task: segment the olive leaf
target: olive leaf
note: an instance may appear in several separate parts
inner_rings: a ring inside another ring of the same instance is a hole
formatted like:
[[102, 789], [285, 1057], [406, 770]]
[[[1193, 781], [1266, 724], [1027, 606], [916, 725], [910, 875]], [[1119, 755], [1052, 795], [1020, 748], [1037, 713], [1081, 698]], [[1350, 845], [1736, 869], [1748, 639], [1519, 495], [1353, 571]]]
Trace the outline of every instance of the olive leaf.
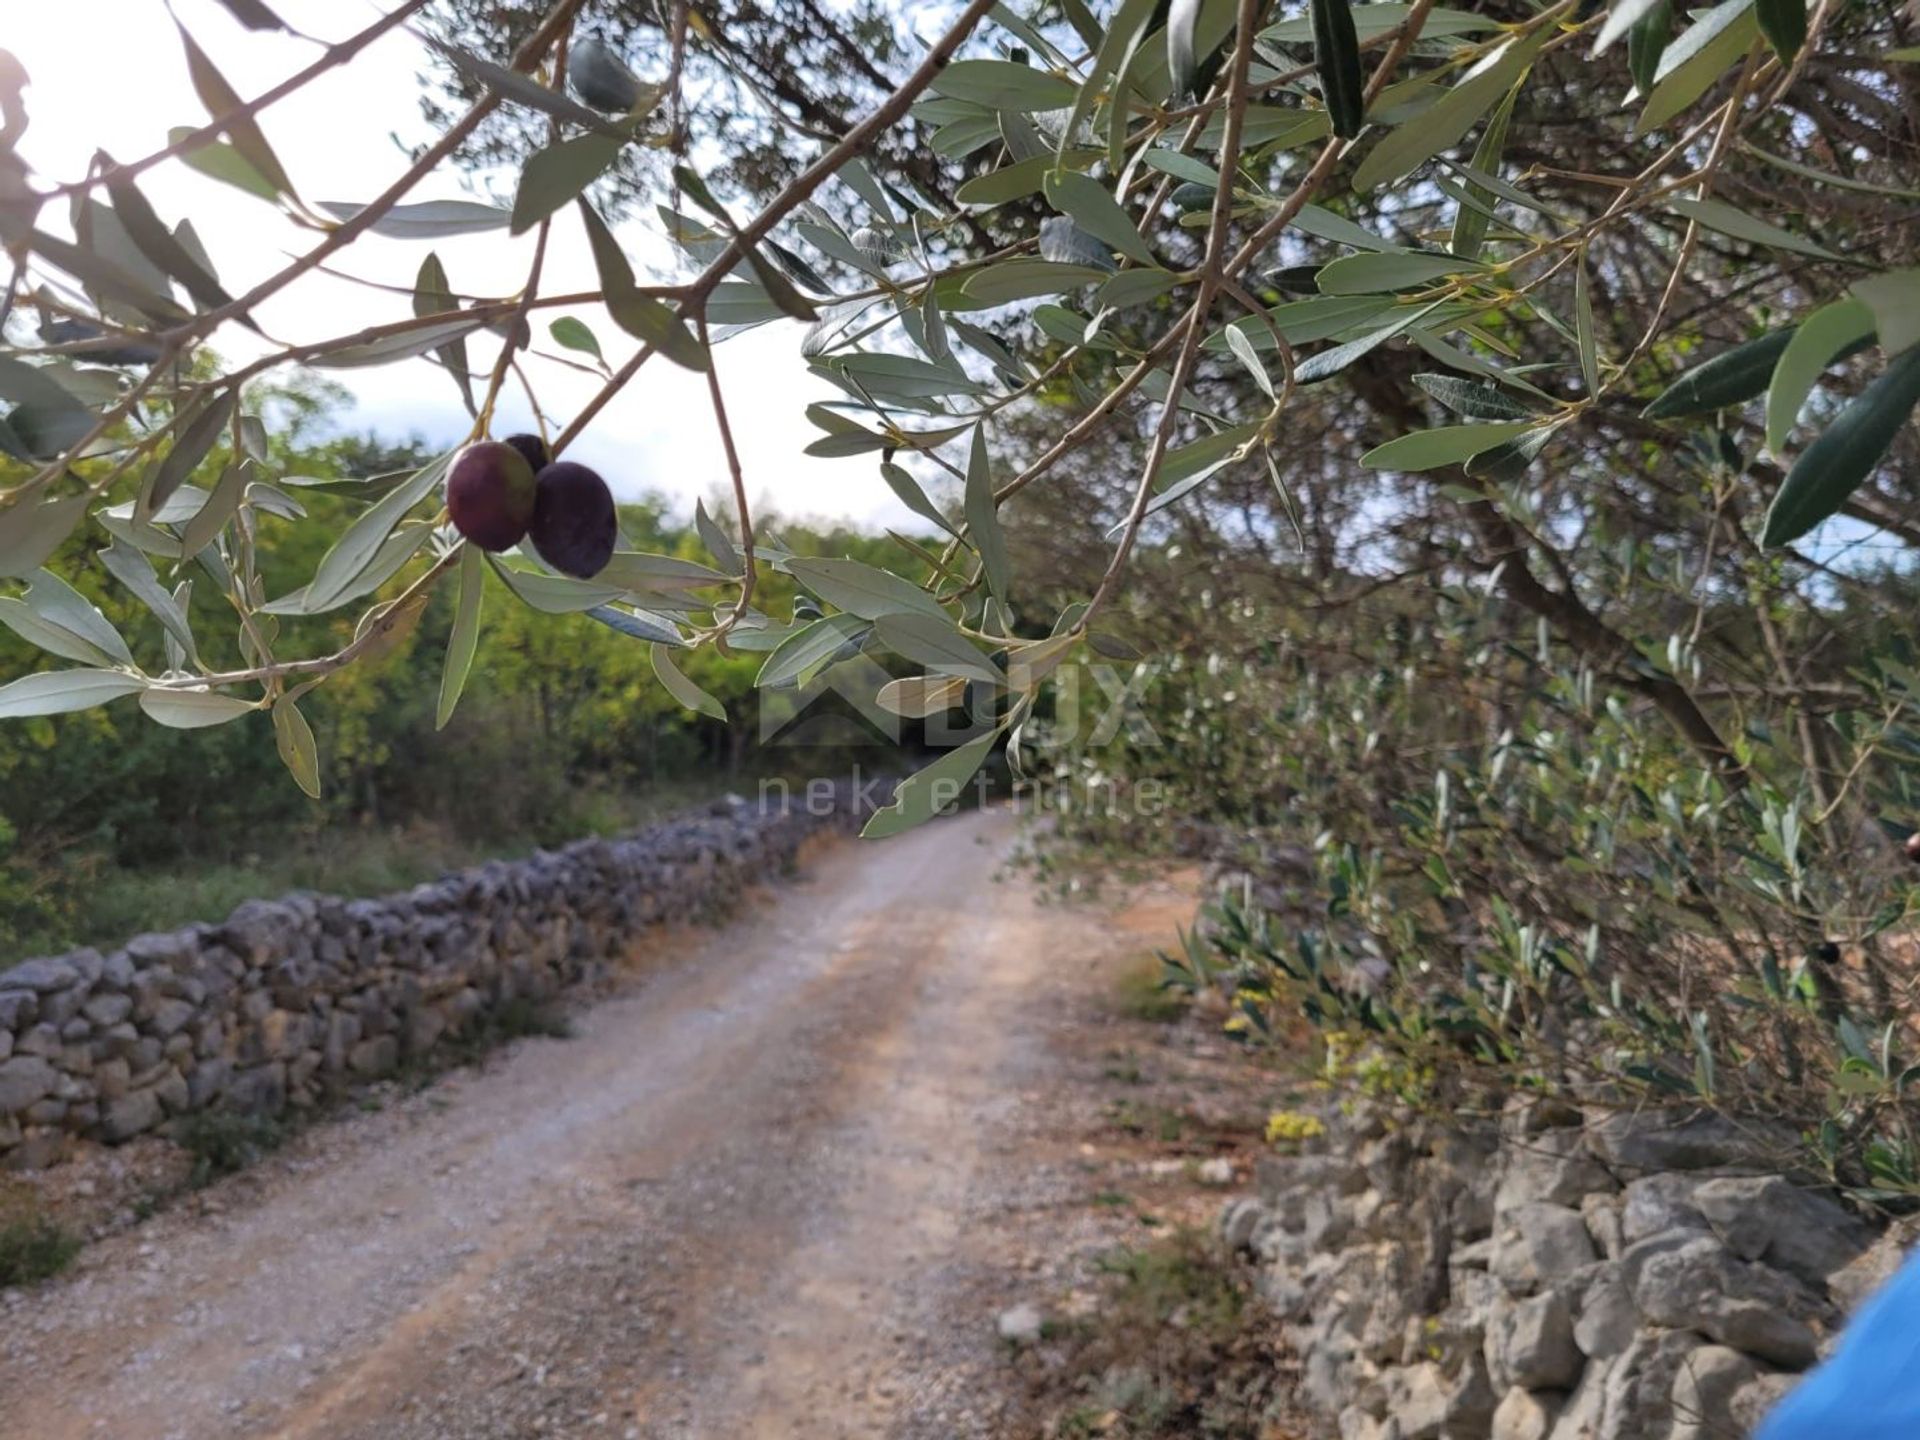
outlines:
[[1404, 176], [1435, 155], [1457, 143], [1496, 104], [1531, 65], [1533, 57], [1548, 37], [1544, 28], [1511, 40], [1487, 56], [1431, 107], [1393, 129], [1362, 161], [1351, 181], [1355, 193], [1364, 193]]
[[281, 194], [295, 195], [294, 187], [265, 136], [251, 116], [242, 114], [244, 103], [186, 29], [176, 21], [185, 51], [191, 81], [212, 122], [224, 130], [234, 147], [253, 169]]
[[508, 227], [513, 234], [522, 234], [572, 200], [613, 165], [624, 145], [620, 139], [595, 133], [556, 143], [533, 153], [523, 166]]
[[565, 348], [592, 355], [597, 360], [605, 362], [598, 341], [591, 329], [583, 322], [571, 316], [563, 316], [550, 323], [549, 332], [556, 343]]
[[318, 748], [311, 728], [292, 696], [282, 696], [271, 709], [277, 752], [298, 786], [311, 798], [318, 799], [321, 793]]
[[1531, 420], [1477, 423], [1436, 428], [1403, 436], [1374, 448], [1361, 457], [1361, 463], [1369, 468], [1407, 472], [1418, 472], [1462, 463], [1531, 428]]
[[586, 227], [607, 310], [617, 325], [629, 334], [656, 348], [661, 354], [688, 369], [704, 372], [711, 364], [705, 347], [689, 332], [680, 317], [663, 302], [639, 292], [629, 263], [599, 214], [583, 198], [576, 201]]
[[1764, 392], [1778, 360], [1793, 337], [1794, 327], [1783, 328], [1721, 353], [1684, 373], [1660, 393], [1641, 413], [1648, 419], [1668, 419], [1703, 414], [1745, 402]]
[[0, 719], [59, 714], [87, 709], [145, 689], [148, 682], [122, 671], [98, 669], [68, 669], [33, 674], [0, 687]]
[[875, 623], [875, 636], [883, 646], [906, 659], [933, 671], [1003, 686], [1004, 676], [971, 641], [962, 634], [950, 619], [919, 614], [894, 613], [881, 616]]
[[756, 688], [775, 688], [801, 680], [863, 640], [873, 630], [873, 623], [851, 613], [840, 613], [815, 620], [789, 636], [767, 657], [755, 679]]
[[1807, 37], [1808, 21], [1806, 0], [1755, 0], [1754, 11], [1756, 22], [1762, 35], [1783, 63], [1791, 64]]
[[969, 538], [980, 557], [988, 587], [993, 596], [1006, 603], [1010, 593], [1011, 569], [1004, 535], [999, 520], [985, 430], [983, 423], [975, 428], [966, 479], [964, 506]]
[[1751, 0], [1726, 0], [1701, 14], [1679, 38], [1665, 48], [1655, 72], [1654, 81], [1634, 130], [1642, 135], [1684, 111], [1721, 77], [1746, 51], [1759, 32]]
[[1920, 400], [1920, 346], [1896, 356], [1881, 375], [1852, 401], [1795, 462], [1768, 509], [1761, 539], [1763, 548], [1777, 548], [1801, 537], [1838, 510], [1879, 464]]
[[925, 719], [960, 705], [964, 700], [967, 684], [964, 678], [950, 675], [913, 677], [894, 680], [883, 686], [876, 696], [876, 703], [890, 712], [909, 718]]
[[667, 646], [655, 642], [650, 648], [651, 661], [657, 677], [676, 701], [685, 707], [724, 722], [728, 719], [725, 708], [718, 700], [685, 676], [673, 659], [672, 652]]
[[931, 84], [935, 93], [973, 102], [995, 111], [1006, 110], [1026, 112], [1064, 109], [1072, 104], [1076, 96], [1075, 87], [1062, 79], [1011, 61], [988, 59], [971, 59], [950, 62]]
[[[453, 297], [447, 275], [437, 253], [430, 251], [417, 272], [412, 302], [415, 317], [423, 319], [433, 315], [457, 311], [458, 303]], [[435, 350], [436, 356], [454, 380], [469, 414], [477, 414], [464, 335], [460, 334]]]
[[1856, 297], [1834, 302], [1813, 312], [1793, 331], [1774, 368], [1767, 391], [1766, 434], [1768, 447], [1778, 454], [1791, 433], [1801, 409], [1821, 373], [1831, 365], [1865, 347], [1875, 337], [1876, 317], [1867, 303]]
[[141, 691], [139, 704], [148, 717], [164, 727], [176, 729], [200, 729], [226, 724], [260, 708], [257, 704], [209, 689], [151, 687]]
[[436, 729], [444, 729], [455, 709], [464, 690], [476, 651], [486, 572], [483, 551], [469, 543], [463, 550], [458, 573], [459, 588], [454, 620], [449, 636], [436, 712]]
[[26, 496], [0, 512], [0, 578], [18, 578], [28, 576], [41, 567], [78, 525], [90, 499], [84, 493], [42, 501]]
[[1349, 0], [1309, 0], [1309, 12], [1316, 66], [1324, 102], [1331, 119], [1333, 133], [1347, 140], [1357, 137], [1365, 122], [1364, 86], [1357, 35]]
[[794, 557], [785, 562], [785, 568], [804, 586], [838, 609], [871, 621], [893, 613], [918, 613], [944, 620], [947, 614], [935, 600], [917, 585], [881, 569], [848, 559]]
[[1002, 731], [994, 730], [952, 750], [899, 784], [891, 804], [875, 812], [861, 831], [862, 838], [886, 838], [922, 824], [958, 798], [963, 787], [983, 765]]
[[[508, 227], [512, 220], [512, 212], [492, 205], [460, 200], [437, 200], [393, 206], [370, 224], [372, 233], [396, 239], [428, 239], [489, 231]], [[354, 203], [322, 201], [316, 207], [344, 222], [358, 215], [365, 207]]]

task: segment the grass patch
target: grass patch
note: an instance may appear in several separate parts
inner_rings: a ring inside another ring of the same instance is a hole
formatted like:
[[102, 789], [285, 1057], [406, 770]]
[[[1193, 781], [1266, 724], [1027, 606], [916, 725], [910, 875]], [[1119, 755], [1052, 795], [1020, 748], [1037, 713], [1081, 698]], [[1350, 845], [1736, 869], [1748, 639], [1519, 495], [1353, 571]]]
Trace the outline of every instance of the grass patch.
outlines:
[[198, 1189], [244, 1169], [283, 1146], [298, 1129], [298, 1121], [289, 1118], [215, 1110], [198, 1111], [177, 1122], [172, 1137], [192, 1158], [186, 1185]]
[[1118, 978], [1115, 988], [1115, 1007], [1126, 1018], [1152, 1023], [1167, 1024], [1178, 1020], [1186, 1014], [1189, 1002], [1184, 994], [1164, 987], [1164, 966], [1156, 956], [1144, 956], [1131, 964]]
[[1061, 1363], [1035, 1373], [1044, 1408], [1054, 1417], [1050, 1432], [1060, 1437], [1120, 1436], [1120, 1440], [1188, 1440], [1271, 1440], [1275, 1436], [1308, 1433], [1286, 1427], [1286, 1378], [1273, 1362], [1276, 1325], [1253, 1301], [1250, 1275], [1204, 1231], [1182, 1227], [1148, 1244], [1115, 1251], [1100, 1263], [1107, 1285], [1098, 1308], [1061, 1339]]
[[57, 1275], [67, 1268], [81, 1249], [81, 1241], [62, 1227], [45, 1219], [16, 1219], [0, 1225], [0, 1288], [38, 1284]]
[[1123, 1249], [1101, 1259], [1097, 1268], [1119, 1281], [1112, 1302], [1131, 1317], [1130, 1323], [1156, 1328], [1173, 1322], [1206, 1336], [1225, 1337], [1239, 1330], [1248, 1301], [1244, 1278], [1203, 1231], [1183, 1227], [1152, 1247]]
[[1163, 1106], [1123, 1100], [1108, 1106], [1108, 1113], [1113, 1124], [1123, 1132], [1136, 1137], [1149, 1138], [1164, 1144], [1179, 1143], [1189, 1134], [1189, 1117], [1180, 1111]]
[[0, 948], [21, 956], [58, 953], [79, 945], [116, 945], [132, 934], [221, 921], [241, 902], [306, 890], [355, 899], [393, 893], [493, 859], [519, 859], [539, 846], [631, 831], [708, 800], [724, 789], [717, 776], [699, 782], [602, 796], [556, 821], [556, 831], [531, 834], [470, 834], [453, 825], [427, 822], [385, 828], [342, 822], [271, 840], [257, 852], [231, 857], [183, 855], [176, 866], [137, 868], [111, 863], [101, 855], [83, 857], [65, 878], [65, 891], [84, 892], [84, 903], [68, 905], [56, 920], [12, 927], [0, 912]]

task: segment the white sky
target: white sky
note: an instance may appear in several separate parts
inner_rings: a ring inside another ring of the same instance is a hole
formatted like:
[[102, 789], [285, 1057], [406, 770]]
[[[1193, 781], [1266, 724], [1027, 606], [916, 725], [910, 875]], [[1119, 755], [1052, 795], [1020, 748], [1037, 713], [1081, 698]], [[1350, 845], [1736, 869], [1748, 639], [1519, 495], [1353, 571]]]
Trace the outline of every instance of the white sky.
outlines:
[[[168, 128], [205, 123], [205, 113], [189, 83], [178, 36], [161, 0], [0, 0], [0, 45], [15, 52], [32, 78], [26, 97], [31, 124], [20, 150], [44, 184], [80, 177], [96, 148], [128, 161], [166, 145]], [[900, 524], [909, 517], [878, 477], [875, 457], [819, 460], [801, 452], [820, 433], [803, 418], [805, 404], [840, 393], [808, 374], [798, 352], [801, 326], [777, 321], [720, 344], [717, 361], [753, 501], [789, 515], [843, 518], [865, 525]], [[361, 202], [383, 191], [407, 166], [398, 142], [431, 138], [418, 106], [424, 48], [402, 28], [261, 116], [262, 127], [304, 200]], [[676, 498], [679, 514], [728, 483], [702, 377], [654, 359], [568, 451], [594, 465], [625, 498], [655, 489]], [[191, 218], [229, 292], [239, 294], [319, 240], [267, 204], [175, 162], [147, 171], [139, 183], [164, 218]], [[331, 263], [358, 277], [409, 287], [426, 252], [437, 251], [458, 293], [510, 295], [524, 282], [533, 239], [496, 232], [415, 242], [365, 236]], [[352, 389], [358, 404], [340, 423], [399, 439], [411, 431], [449, 445], [464, 436], [469, 421], [445, 372], [417, 359], [373, 369], [324, 372]], [[256, 312], [266, 331], [283, 344], [311, 341], [410, 316], [409, 298], [313, 273]], [[177, 13], [238, 92], [254, 96], [313, 60], [316, 46], [277, 32], [247, 32], [212, 0], [176, 0]], [[279, 14], [304, 32], [334, 41], [359, 31], [388, 6], [368, 0], [270, 0]], [[551, 294], [598, 288], [579, 224], [563, 211], [554, 227], [542, 289]], [[596, 378], [530, 357], [523, 360], [550, 418], [560, 425], [599, 387]], [[616, 367], [634, 347], [597, 306], [579, 311]], [[510, 381], [496, 416], [496, 434], [532, 428], [524, 397]], [[421, 183], [408, 200], [470, 196], [457, 172], [446, 170]], [[664, 241], [630, 225], [621, 235], [637, 262], [667, 255]], [[229, 358], [257, 354], [255, 337], [228, 325], [213, 342]], [[489, 370], [493, 348], [484, 332], [468, 340], [474, 370]], [[554, 350], [545, 328], [560, 310], [535, 314], [535, 348]]]

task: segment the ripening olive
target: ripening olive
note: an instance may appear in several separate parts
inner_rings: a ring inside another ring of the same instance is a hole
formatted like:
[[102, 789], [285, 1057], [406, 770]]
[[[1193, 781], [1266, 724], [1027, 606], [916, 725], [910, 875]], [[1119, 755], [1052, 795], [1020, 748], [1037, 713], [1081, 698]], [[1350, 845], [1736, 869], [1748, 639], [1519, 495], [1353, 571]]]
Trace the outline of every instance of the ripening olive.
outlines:
[[552, 462], [552, 455], [545, 441], [538, 435], [526, 433], [507, 436], [502, 443], [512, 447], [524, 457], [536, 476]]
[[1907, 838], [1904, 849], [1908, 859], [1916, 864], [1920, 864], [1920, 831], [1916, 831]]
[[585, 104], [605, 113], [626, 115], [638, 105], [642, 92], [638, 81], [613, 48], [600, 39], [588, 38], [575, 43], [569, 55], [568, 84]]
[[546, 467], [539, 474], [529, 538], [538, 554], [557, 571], [586, 580], [598, 575], [608, 564], [617, 545], [618, 525], [613, 497], [604, 480], [592, 468], [562, 460]]
[[520, 451], [507, 443], [488, 441], [467, 446], [454, 460], [447, 477], [447, 502], [452, 521], [462, 536], [487, 551], [500, 552], [514, 547], [525, 537], [535, 514], [536, 484], [534, 471]]

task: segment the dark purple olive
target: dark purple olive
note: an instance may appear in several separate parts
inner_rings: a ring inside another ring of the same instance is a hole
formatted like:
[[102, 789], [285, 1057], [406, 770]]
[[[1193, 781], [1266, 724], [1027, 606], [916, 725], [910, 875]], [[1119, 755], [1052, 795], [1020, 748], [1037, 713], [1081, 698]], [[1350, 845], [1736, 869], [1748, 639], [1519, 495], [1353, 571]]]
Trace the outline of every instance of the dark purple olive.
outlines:
[[534, 471], [520, 451], [506, 443], [487, 441], [468, 446], [454, 460], [447, 479], [447, 503], [454, 525], [467, 540], [488, 551], [501, 552], [512, 548], [524, 538], [535, 516], [537, 488]]
[[557, 571], [582, 579], [591, 579], [608, 565], [617, 544], [618, 528], [614, 502], [608, 486], [594, 470], [577, 463], [562, 461], [547, 466], [539, 475], [529, 539], [540, 556]]
[[552, 462], [552, 455], [545, 441], [537, 434], [523, 433], [508, 436], [501, 443], [512, 447], [524, 457], [536, 476]]
[[1904, 846], [1907, 857], [1910, 861], [1920, 864], [1920, 830], [1908, 836]]

